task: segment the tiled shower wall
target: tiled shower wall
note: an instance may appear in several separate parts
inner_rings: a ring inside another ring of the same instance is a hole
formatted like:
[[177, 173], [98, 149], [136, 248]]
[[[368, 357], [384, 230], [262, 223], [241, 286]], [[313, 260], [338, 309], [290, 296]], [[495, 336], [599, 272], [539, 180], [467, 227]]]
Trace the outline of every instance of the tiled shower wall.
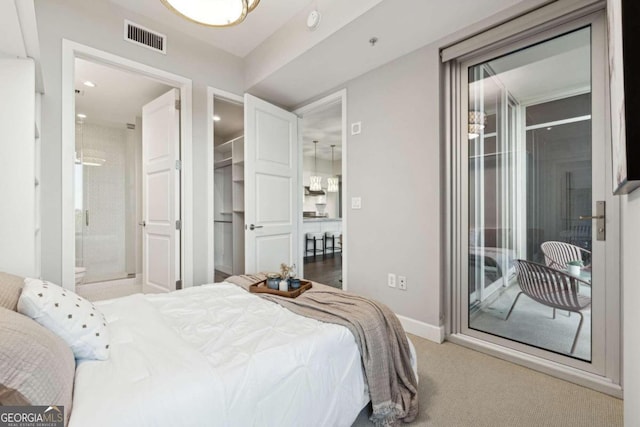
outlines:
[[[112, 127], [88, 123], [76, 124], [76, 147], [77, 155], [84, 154], [85, 159], [90, 156], [105, 159], [101, 166], [82, 165], [82, 212], [76, 201], [76, 265], [86, 267], [85, 283], [122, 278], [128, 275], [127, 269], [132, 263], [127, 263], [127, 253], [132, 244], [127, 245], [127, 239], [136, 239], [131, 230], [137, 229], [126, 222], [136, 221], [131, 212], [131, 200], [137, 198], [129, 193], [135, 190], [135, 186], [128, 185], [132, 179], [131, 175], [137, 169], [129, 163], [136, 161], [136, 157], [130, 155], [131, 131], [119, 126]], [[76, 197], [80, 196], [77, 190]]]

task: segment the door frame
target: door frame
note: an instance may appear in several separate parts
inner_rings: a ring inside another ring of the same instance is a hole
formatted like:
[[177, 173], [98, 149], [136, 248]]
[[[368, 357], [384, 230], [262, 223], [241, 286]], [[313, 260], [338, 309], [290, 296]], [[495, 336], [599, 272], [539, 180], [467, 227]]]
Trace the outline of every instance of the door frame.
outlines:
[[[341, 137], [342, 141], [342, 156], [341, 160], [342, 188], [342, 231], [343, 239], [341, 251], [342, 259], [342, 290], [348, 290], [348, 247], [349, 249], [347, 230], [349, 209], [347, 204], [348, 184], [347, 157], [348, 148], [347, 129], [347, 89], [344, 88], [317, 100], [299, 107], [292, 112], [299, 117], [299, 123], [304, 118], [304, 115], [338, 102], [342, 104], [342, 133]], [[298, 181], [302, 184], [303, 166], [303, 152], [302, 147], [303, 143], [302, 128], [299, 124], [298, 129], [298, 140], [300, 145], [299, 156]], [[298, 217], [298, 235], [303, 237], [303, 219], [302, 215], [303, 199], [303, 193], [301, 190], [298, 195], [298, 202], [300, 209]], [[302, 275], [304, 271], [304, 245], [299, 252], [298, 257], [298, 271]]]
[[191, 287], [193, 283], [193, 222], [187, 213], [193, 213], [192, 105], [192, 80], [145, 64], [66, 39], [62, 39], [62, 141], [61, 145], [62, 205], [62, 225], [61, 248], [62, 286], [75, 291], [75, 237], [74, 192], [75, 114], [75, 59], [79, 58], [114, 67], [141, 75], [176, 88], [180, 91], [181, 106], [180, 113], [180, 145], [182, 169], [180, 188], [180, 201], [182, 226], [181, 239], [181, 278], [183, 287]]
[[207, 277], [207, 283], [214, 283], [215, 257], [215, 249], [214, 222], [215, 218], [214, 211], [215, 196], [214, 198], [215, 184], [215, 148], [214, 133], [215, 121], [213, 120], [214, 110], [214, 98], [227, 100], [244, 105], [244, 97], [227, 91], [209, 86], [207, 86], [207, 180]]
[[[619, 200], [611, 195], [606, 184], [603, 197], [607, 202], [607, 217], [613, 221], [607, 231], [607, 249], [603, 256], [602, 269], [606, 268], [606, 287], [601, 292], [601, 308], [606, 307], [605, 314], [600, 315], [601, 325], [593, 323], [593, 332], [600, 328], [600, 342], [595, 344], [606, 348], [600, 361], [592, 354], [593, 365], [590, 370], [584, 363], [574, 362], [565, 357], [500, 338], [488, 339], [488, 335], [468, 330], [468, 310], [464, 309], [460, 302], [465, 300], [464, 280], [468, 275], [468, 265], [464, 263], [466, 253], [465, 244], [468, 240], [468, 229], [465, 225], [468, 214], [468, 201], [465, 182], [466, 176], [465, 167], [468, 163], [462, 143], [466, 138], [464, 132], [466, 121], [462, 114], [467, 104], [467, 88], [457, 83], [466, 81], [464, 75], [467, 66], [481, 62], [589, 25], [592, 29], [592, 63], [602, 64], [592, 68], [592, 89], [594, 96], [605, 101], [592, 104], [594, 154], [604, 158], [602, 167], [605, 179], [609, 179], [611, 163], [608, 104], [608, 81], [606, 31], [606, 23], [602, 10], [581, 17], [564, 20], [551, 28], [547, 26], [531, 32], [528, 37], [514, 37], [511, 41], [505, 40], [489, 52], [481, 48], [475, 52], [447, 63], [445, 75], [447, 90], [451, 95], [450, 101], [445, 97], [446, 122], [449, 126], [446, 137], [447, 155], [447, 216], [446, 233], [447, 305], [450, 311], [446, 319], [447, 339], [451, 341], [548, 374], [616, 396], [621, 397], [621, 341], [619, 240], [620, 228]], [[602, 140], [599, 151], [596, 144], [597, 140]]]

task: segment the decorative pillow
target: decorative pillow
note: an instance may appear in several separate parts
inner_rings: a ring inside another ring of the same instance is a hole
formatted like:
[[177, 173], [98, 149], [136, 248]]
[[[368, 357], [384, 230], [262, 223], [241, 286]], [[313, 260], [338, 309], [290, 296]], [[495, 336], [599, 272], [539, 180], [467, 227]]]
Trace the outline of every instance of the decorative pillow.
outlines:
[[24, 282], [25, 278], [2, 272], [0, 272], [0, 306], [16, 312], [17, 305]]
[[66, 419], [71, 411], [75, 366], [74, 354], [61, 338], [22, 314], [0, 307], [0, 406], [13, 405], [64, 405]]
[[109, 337], [104, 315], [90, 302], [71, 291], [54, 284], [36, 279], [26, 278], [24, 286], [18, 304], [18, 311], [30, 317], [63, 339], [70, 347], [77, 359], [90, 359], [105, 360], [109, 358]]

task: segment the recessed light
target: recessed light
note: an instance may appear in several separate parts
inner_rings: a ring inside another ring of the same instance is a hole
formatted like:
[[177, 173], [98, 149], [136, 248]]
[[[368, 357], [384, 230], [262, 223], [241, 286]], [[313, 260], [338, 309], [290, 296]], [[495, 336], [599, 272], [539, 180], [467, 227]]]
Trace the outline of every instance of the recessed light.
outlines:
[[553, 129], [551, 128], [553, 127], [547, 127], [546, 130], [548, 130], [548, 131]]
[[96, 84], [94, 82], [90, 81], [84, 81], [84, 83], [83, 84], [88, 87], [96, 87]]
[[214, 115], [213, 118], [214, 121], [220, 121], [221, 119], [221, 117], [217, 115]]
[[76, 115], [78, 116], [77, 117], [81, 119], [85, 119], [87, 116], [84, 114], [80, 113]]

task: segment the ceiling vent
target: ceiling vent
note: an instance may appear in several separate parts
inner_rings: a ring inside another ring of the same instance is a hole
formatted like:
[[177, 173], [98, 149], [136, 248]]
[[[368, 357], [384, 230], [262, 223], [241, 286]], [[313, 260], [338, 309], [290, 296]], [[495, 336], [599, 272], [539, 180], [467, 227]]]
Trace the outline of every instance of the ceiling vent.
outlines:
[[124, 22], [124, 39], [132, 43], [149, 48], [149, 49], [166, 54], [166, 37], [165, 35], [151, 30], [130, 21], [126, 20]]

